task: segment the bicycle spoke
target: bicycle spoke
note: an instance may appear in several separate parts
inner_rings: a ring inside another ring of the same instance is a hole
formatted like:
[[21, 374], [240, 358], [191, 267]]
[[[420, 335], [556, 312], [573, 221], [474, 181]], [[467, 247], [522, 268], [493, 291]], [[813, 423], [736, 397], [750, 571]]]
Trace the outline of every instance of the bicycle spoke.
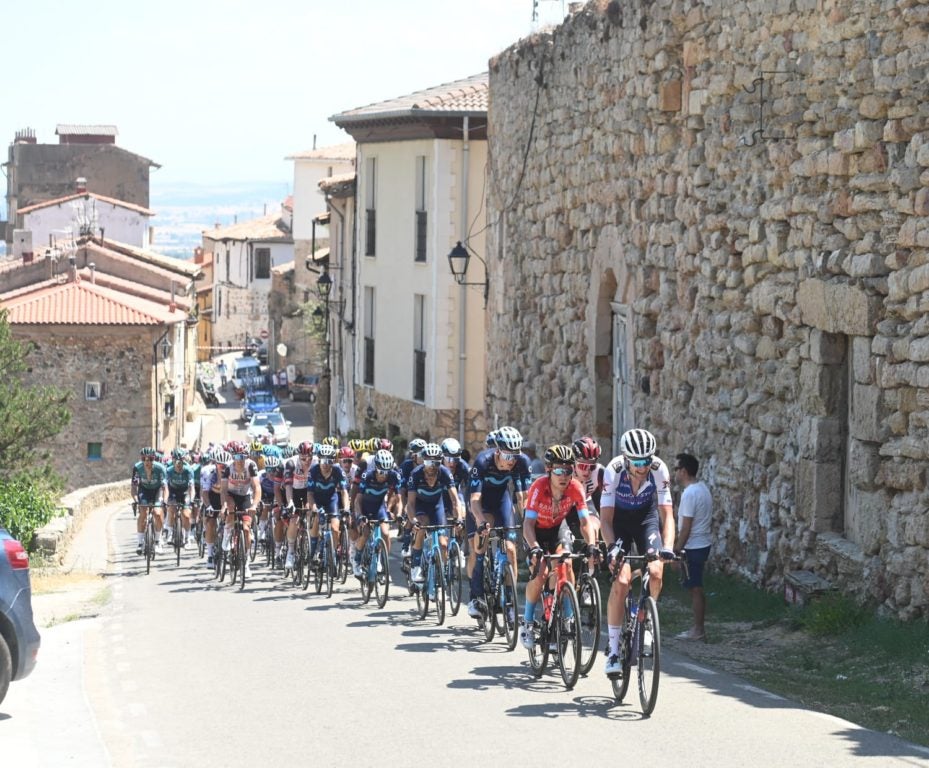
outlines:
[[660, 673], [660, 630], [656, 603], [653, 598], [649, 596], [643, 601], [642, 608], [645, 612], [645, 619], [640, 624], [641, 630], [637, 665], [639, 693], [643, 714], [649, 716], [656, 706]]

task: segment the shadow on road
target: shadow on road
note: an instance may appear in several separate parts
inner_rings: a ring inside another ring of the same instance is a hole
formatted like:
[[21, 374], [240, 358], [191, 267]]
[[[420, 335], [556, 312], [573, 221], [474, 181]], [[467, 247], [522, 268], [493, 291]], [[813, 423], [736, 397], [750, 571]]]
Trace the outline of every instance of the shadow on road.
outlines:
[[[628, 721], [645, 719], [641, 712], [634, 710], [629, 704], [619, 705], [610, 697], [590, 696], [580, 696], [568, 701], [547, 701], [542, 703], [521, 705], [504, 711], [508, 716], [538, 718], [576, 717], [581, 718], [596, 718], [613, 721]], [[545, 687], [546, 691], [563, 687], [556, 684], [551, 687]]]

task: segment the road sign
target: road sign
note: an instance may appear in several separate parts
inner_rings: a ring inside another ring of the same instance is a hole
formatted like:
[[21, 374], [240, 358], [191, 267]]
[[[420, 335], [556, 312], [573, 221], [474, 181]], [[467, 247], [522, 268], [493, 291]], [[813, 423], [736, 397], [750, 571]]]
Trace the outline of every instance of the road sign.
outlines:
[[262, 329], [259, 334], [261, 339], [266, 339], [269, 337], [269, 333], [267, 329]]

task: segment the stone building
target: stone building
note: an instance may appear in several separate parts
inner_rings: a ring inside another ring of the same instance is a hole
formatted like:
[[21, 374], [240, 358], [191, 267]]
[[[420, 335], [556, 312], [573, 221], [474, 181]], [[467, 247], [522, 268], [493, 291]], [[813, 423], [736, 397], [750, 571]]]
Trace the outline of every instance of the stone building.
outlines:
[[74, 191], [74, 182], [79, 178], [85, 179], [89, 191], [146, 209], [149, 205], [149, 183], [151, 169], [160, 167], [156, 162], [119, 147], [116, 143], [117, 128], [111, 125], [60, 125], [56, 128], [59, 144], [38, 143], [34, 130], [28, 129], [17, 132], [9, 148], [4, 170], [7, 180], [6, 202], [9, 222], [2, 222], [8, 254], [12, 251], [13, 229], [22, 229], [22, 217], [15, 212], [41, 202], [65, 197]]
[[517, 425], [541, 442], [594, 432], [609, 453], [625, 427], [651, 428], [666, 460], [685, 448], [699, 457], [715, 499], [715, 548], [719, 561], [773, 588], [791, 571], [809, 570], [905, 619], [929, 613], [929, 317], [929, 94], [924, 75], [929, 56], [929, 4], [790, 0], [780, 3], [590, 2], [554, 31], [519, 42], [490, 61], [488, 220], [492, 323], [488, 329], [488, 414]]

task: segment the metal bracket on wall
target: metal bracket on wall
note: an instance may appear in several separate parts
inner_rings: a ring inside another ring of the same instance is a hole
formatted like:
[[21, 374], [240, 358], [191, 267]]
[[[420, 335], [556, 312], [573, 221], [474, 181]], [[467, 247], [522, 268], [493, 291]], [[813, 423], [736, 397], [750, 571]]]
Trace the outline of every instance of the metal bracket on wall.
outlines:
[[765, 135], [765, 89], [766, 75], [794, 75], [795, 72], [788, 70], [762, 70], [759, 77], [753, 80], [751, 86], [742, 86], [746, 93], [752, 94], [759, 91], [759, 119], [758, 128], [750, 133], [748, 138], [743, 135], [739, 141], [739, 146], [745, 146], [750, 147], [755, 145], [758, 139], [769, 141], [778, 141], [784, 139], [784, 136]]

